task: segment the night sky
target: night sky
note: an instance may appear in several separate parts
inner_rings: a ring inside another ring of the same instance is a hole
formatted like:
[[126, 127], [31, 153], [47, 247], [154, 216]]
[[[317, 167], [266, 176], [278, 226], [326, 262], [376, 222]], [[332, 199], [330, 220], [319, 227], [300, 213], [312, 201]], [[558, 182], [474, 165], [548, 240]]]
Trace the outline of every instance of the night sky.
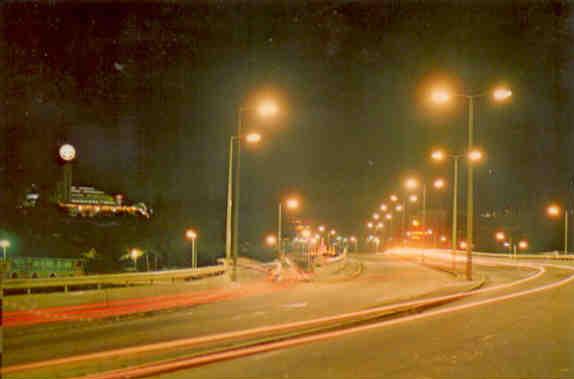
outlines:
[[223, 247], [228, 140], [235, 128], [237, 107], [262, 94], [272, 94], [280, 98], [281, 118], [269, 122], [247, 119], [248, 125], [263, 132], [263, 144], [242, 150], [241, 239], [256, 243], [275, 226], [276, 201], [290, 192], [299, 194], [303, 203], [298, 218], [333, 225], [344, 233], [359, 232], [364, 219], [397, 184], [406, 172], [448, 175], [445, 167], [433, 167], [427, 160], [431, 147], [439, 145], [458, 153], [465, 147], [466, 107], [461, 101], [439, 111], [425, 101], [432, 82], [450, 82], [459, 92], [480, 92], [502, 82], [513, 89], [513, 100], [503, 106], [482, 98], [477, 105], [476, 138], [489, 157], [477, 172], [478, 211], [512, 209], [529, 215], [525, 222], [532, 231], [545, 222], [544, 207], [548, 200], [565, 201], [573, 172], [574, 70], [574, 22], [571, 5], [565, 2], [396, 1], [378, 2], [234, 2], [82, 3], [53, 1], [44, 5], [27, 2], [4, 2], [1, 18], [2, 84], [0, 151], [0, 190], [6, 200], [34, 182], [42, 188], [52, 187], [58, 175], [57, 148], [64, 141], [75, 144], [79, 154], [74, 170], [74, 183], [93, 186], [150, 204], [177, 233], [190, 224], [199, 228], [204, 244], [220, 251]]

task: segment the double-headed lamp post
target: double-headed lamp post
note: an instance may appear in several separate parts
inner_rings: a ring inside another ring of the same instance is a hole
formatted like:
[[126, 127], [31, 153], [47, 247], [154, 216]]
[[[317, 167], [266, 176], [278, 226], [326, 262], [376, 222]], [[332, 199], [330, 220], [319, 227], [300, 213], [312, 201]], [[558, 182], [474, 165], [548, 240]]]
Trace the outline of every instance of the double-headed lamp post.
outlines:
[[197, 269], [197, 242], [198, 236], [197, 232], [193, 229], [187, 229], [185, 233], [185, 237], [192, 242], [192, 269]]
[[258, 117], [267, 118], [274, 117], [279, 111], [277, 104], [271, 101], [265, 101], [260, 103], [255, 107], [240, 107], [237, 112], [237, 127], [236, 134], [230, 137], [229, 146], [227, 194], [226, 219], [226, 262], [232, 261], [231, 281], [236, 281], [237, 277], [238, 231], [239, 206], [240, 164], [240, 148], [242, 140], [253, 145], [261, 140], [261, 136], [257, 133], [244, 134], [243, 127], [243, 118], [246, 113], [257, 113]]
[[282, 227], [283, 221], [283, 208], [285, 207], [289, 210], [294, 210], [299, 208], [300, 204], [299, 199], [292, 197], [278, 203], [278, 215], [277, 238], [277, 252], [280, 259], [283, 255], [283, 231]]
[[569, 229], [568, 224], [569, 214], [569, 210], [567, 209], [562, 210], [561, 207], [555, 204], [552, 204], [547, 207], [546, 211], [548, 216], [552, 218], [559, 218], [563, 211], [564, 214], [564, 244], [563, 251], [564, 255], [568, 255], [568, 239]]
[[[436, 90], [431, 93], [431, 100], [436, 103], [441, 104], [448, 103], [452, 97], [462, 97], [468, 101], [467, 147], [470, 161], [478, 157], [478, 153], [472, 155], [472, 151], [475, 151], [474, 138], [474, 104], [477, 99], [491, 95], [493, 99], [498, 102], [504, 101], [511, 97], [512, 93], [510, 89], [503, 87], [499, 87], [490, 92], [484, 92], [472, 94], [453, 94], [445, 90]], [[467, 254], [466, 275], [467, 280], [472, 280], [472, 250], [474, 246], [473, 239], [474, 205], [474, 188], [473, 165], [469, 164], [467, 170], [467, 230], [466, 250]]]

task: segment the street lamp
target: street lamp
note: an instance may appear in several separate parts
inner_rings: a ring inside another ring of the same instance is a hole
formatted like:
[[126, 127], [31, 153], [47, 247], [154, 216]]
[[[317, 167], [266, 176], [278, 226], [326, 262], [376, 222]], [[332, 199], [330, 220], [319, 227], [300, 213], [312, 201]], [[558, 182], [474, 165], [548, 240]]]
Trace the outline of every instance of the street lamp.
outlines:
[[[282, 244], [283, 238], [282, 239], [283, 232], [282, 228], [283, 218], [283, 209], [284, 205], [281, 200], [278, 204], [278, 218], [277, 241], [277, 247], [278, 257], [281, 258], [283, 254], [283, 248]], [[291, 197], [285, 200], [285, 207], [289, 210], [294, 210], [299, 208], [300, 204], [298, 199], [294, 197]]]
[[276, 246], [277, 242], [277, 238], [275, 235], [269, 234], [265, 239], [265, 243], [266, 241], [267, 246], [271, 247], [271, 248]]
[[196, 231], [192, 229], [187, 229], [185, 233], [185, 235], [186, 239], [191, 240], [192, 244], [192, 269], [197, 269], [197, 241], [198, 235]]
[[275, 102], [269, 100], [260, 102], [257, 107], [239, 107], [237, 111], [237, 125], [236, 134], [230, 137], [229, 146], [228, 171], [227, 188], [226, 222], [226, 261], [232, 260], [232, 265], [231, 280], [236, 281], [237, 277], [238, 235], [240, 180], [240, 153], [241, 141], [244, 139], [246, 143], [254, 144], [260, 142], [261, 136], [255, 133], [243, 135], [243, 122], [244, 114], [256, 112], [261, 118], [269, 118], [274, 116], [280, 111]]
[[131, 258], [134, 263], [134, 267], [135, 271], [138, 271], [137, 262], [138, 258], [142, 256], [145, 253], [140, 249], [136, 248], [132, 248], [129, 253], [129, 257]]
[[[468, 100], [468, 124], [467, 150], [469, 153], [474, 150], [474, 104], [476, 99], [490, 95], [489, 91], [473, 94], [452, 94], [444, 89], [437, 89], [431, 93], [431, 100], [438, 104], [443, 104], [449, 102], [452, 96], [462, 97]], [[466, 272], [466, 276], [468, 280], [472, 280], [472, 252], [473, 246], [474, 198], [473, 165], [469, 163], [467, 173], [467, 242], [466, 253], [467, 257]], [[508, 99], [513, 93], [508, 89], [503, 87], [494, 88], [491, 95], [495, 101], [503, 101]], [[472, 160], [472, 154], [468, 157]]]
[[393, 202], [397, 202], [398, 201], [398, 197], [397, 196], [393, 194], [394, 195], [390, 195], [389, 199]]
[[63, 191], [62, 196], [64, 202], [69, 202], [71, 197], [72, 175], [72, 167], [71, 163], [76, 157], [76, 150], [74, 146], [66, 143], [60, 146], [58, 153], [60, 158], [63, 162], [63, 168], [62, 166], [63, 174]]
[[9, 240], [3, 239], [4, 240], [0, 240], [0, 246], [3, 250], [3, 261], [6, 262], [7, 253], [7, 249], [11, 246], [11, 244]]
[[557, 204], [552, 204], [547, 207], [547, 215], [552, 218], [558, 218], [563, 211], [564, 215], [564, 249], [563, 251], [564, 255], [568, 254], [568, 237], [569, 231], [568, 226], [569, 210], [567, 209], [562, 210]]
[[[437, 149], [431, 152], [431, 159], [436, 162], [442, 162], [448, 158], [453, 159], [453, 188], [452, 211], [451, 243], [451, 247], [454, 253], [457, 248], [457, 229], [458, 207], [458, 171], [459, 159], [464, 156], [461, 154], [448, 155], [445, 151], [440, 149]], [[454, 258], [453, 263], [454, 265]]]
[[434, 180], [433, 184], [434, 188], [439, 190], [443, 189], [446, 185], [446, 184], [445, 180], [441, 178], [438, 178]]

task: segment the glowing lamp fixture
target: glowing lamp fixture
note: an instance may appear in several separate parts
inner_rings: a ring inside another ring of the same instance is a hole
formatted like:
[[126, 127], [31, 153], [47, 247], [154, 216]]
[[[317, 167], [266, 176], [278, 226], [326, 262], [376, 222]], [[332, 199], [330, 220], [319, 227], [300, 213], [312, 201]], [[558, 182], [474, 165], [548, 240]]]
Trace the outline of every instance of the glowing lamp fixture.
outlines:
[[5, 240], [0, 240], [0, 248], [1, 248], [5, 249], [10, 247], [10, 245], [11, 245], [9, 240], [7, 240], [3, 239]]
[[195, 240], [197, 237], [198, 236], [196, 231], [192, 229], [187, 229], [185, 233], [186, 238], [190, 240]]
[[287, 199], [286, 203], [286, 207], [289, 209], [297, 209], [299, 206], [300, 205], [298, 199], [294, 198], [289, 198], [291, 199]]
[[496, 232], [495, 237], [497, 241], [504, 241], [506, 238], [505, 234], [506, 233], [498, 231], [500, 232]]
[[446, 153], [442, 150], [434, 150], [431, 154], [431, 159], [438, 162], [443, 161], [446, 159]]
[[547, 214], [551, 217], [556, 217], [560, 215], [561, 211], [560, 207], [557, 205], [553, 204], [547, 207]]
[[446, 184], [445, 180], [441, 178], [437, 178], [433, 183], [434, 188], [437, 189], [442, 189], [444, 188]]
[[250, 133], [245, 136], [246, 141], [249, 143], [255, 144], [260, 142], [262, 137], [261, 136], [259, 133]]
[[450, 99], [451, 97], [449, 93], [445, 90], [441, 89], [438, 89], [431, 92], [431, 100], [436, 103], [438, 104], [442, 104], [447, 103]]
[[368, 221], [367, 226], [369, 229], [373, 228], [373, 223], [372, 222], [369, 222]]
[[393, 202], [397, 202], [398, 201], [398, 197], [397, 196], [393, 194], [393, 195], [390, 196], [390, 200]]
[[274, 235], [268, 235], [265, 239], [266, 244], [270, 247], [272, 247], [276, 245], [277, 241], [277, 237]]
[[277, 104], [275, 102], [268, 100], [266, 100], [259, 104], [257, 108], [257, 110], [258, 114], [262, 117], [270, 117], [274, 116], [279, 112], [279, 108]]
[[59, 155], [61, 159], [67, 162], [69, 162], [73, 160], [76, 156], [76, 150], [73, 145], [69, 144], [63, 144], [59, 149]]
[[411, 194], [409, 197], [409, 201], [412, 203], [414, 203], [418, 201], [418, 196], [414, 194]]
[[385, 204], [381, 204], [380, 209], [381, 211], [386, 212], [388, 210], [388, 206]]
[[387, 213], [385, 216], [385, 217], [387, 220], [391, 220], [392, 219], [392, 215], [391, 213]]
[[478, 162], [482, 160], [483, 158], [483, 152], [477, 149], [472, 149], [474, 150], [469, 151], [468, 155], [468, 159], [472, 162]]
[[373, 213], [373, 214], [372, 216], [374, 220], [378, 220], [380, 217], [381, 216], [377, 213]]
[[493, 95], [494, 100], [499, 101], [503, 101], [511, 97], [512, 96], [512, 92], [509, 88], [499, 87], [494, 90], [492, 95]]
[[518, 245], [519, 249], [524, 250], [528, 248], [528, 242], [524, 240], [520, 240], [522, 241], [519, 241]]
[[417, 188], [419, 184], [416, 178], [409, 178], [405, 180], [405, 187], [409, 190], [413, 190]]

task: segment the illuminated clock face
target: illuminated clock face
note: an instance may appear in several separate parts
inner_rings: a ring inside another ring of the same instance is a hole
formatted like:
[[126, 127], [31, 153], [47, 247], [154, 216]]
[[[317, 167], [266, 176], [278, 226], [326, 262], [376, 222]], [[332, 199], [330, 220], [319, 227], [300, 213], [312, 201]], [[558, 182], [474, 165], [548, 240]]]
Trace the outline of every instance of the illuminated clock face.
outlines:
[[61, 146], [59, 150], [59, 154], [62, 160], [66, 161], [70, 161], [74, 159], [76, 155], [76, 151], [74, 147], [69, 144], [65, 144]]

